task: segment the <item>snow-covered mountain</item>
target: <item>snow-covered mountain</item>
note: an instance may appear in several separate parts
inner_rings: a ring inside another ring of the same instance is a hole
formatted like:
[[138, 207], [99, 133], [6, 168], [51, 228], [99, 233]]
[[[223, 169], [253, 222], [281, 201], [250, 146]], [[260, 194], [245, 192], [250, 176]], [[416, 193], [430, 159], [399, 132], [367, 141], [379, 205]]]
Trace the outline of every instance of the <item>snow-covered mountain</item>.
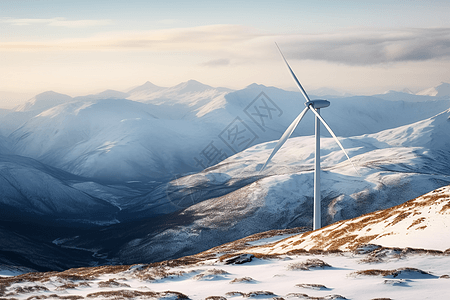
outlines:
[[143, 102], [157, 104], [168, 104], [172, 105], [177, 104], [184, 104], [188, 106], [197, 106], [205, 103], [205, 101], [209, 101], [218, 96], [232, 91], [231, 89], [223, 88], [216, 88], [206, 85], [194, 80], [190, 80], [171, 87], [160, 87], [155, 85], [150, 82], [147, 82], [143, 85], [134, 88], [128, 91], [128, 99]]
[[[231, 91], [221, 88], [213, 88], [192, 80], [170, 88], [157, 87], [149, 82], [128, 92], [128, 100], [114, 97], [99, 99], [107, 96], [122, 95], [112, 91], [73, 99], [64, 97], [64, 102], [45, 111], [33, 110], [26, 112], [17, 111], [3, 116], [4, 134], [16, 129], [8, 136], [14, 153], [33, 158], [45, 163], [79, 175], [117, 181], [138, 180], [166, 180], [184, 173], [199, 171], [251, 146], [279, 138], [284, 130], [303, 108], [303, 100], [299, 92], [288, 92], [275, 88], [253, 84], [240, 91]], [[339, 136], [351, 136], [375, 132], [415, 122], [434, 115], [450, 107], [450, 100], [427, 102], [384, 101], [377, 97], [358, 97], [333, 99], [331, 108], [323, 111], [323, 115]], [[292, 136], [312, 135], [312, 114], [307, 116]], [[51, 103], [56, 96], [51, 92], [47, 103]], [[408, 94], [404, 97], [423, 97]], [[237, 132], [244, 132], [243, 136], [237, 136]], [[45, 93], [36, 98], [42, 100]]]
[[15, 107], [15, 108], [0, 116], [0, 135], [7, 136], [12, 132], [24, 124], [29, 120], [35, 116], [46, 110], [61, 104], [67, 103], [71, 101], [72, 97], [62, 94], [51, 91], [48, 91], [37, 95], [26, 102], [22, 104]]
[[75, 97], [74, 100], [87, 100], [106, 99], [124, 99], [128, 97], [130, 95], [127, 93], [109, 89], [104, 91], [97, 94], [91, 94], [91, 95]]
[[[135, 229], [111, 227], [110, 232], [122, 232], [120, 251], [115, 248], [114, 253], [122, 262], [133, 263], [141, 259], [158, 260], [190, 254], [264, 230], [308, 226], [312, 225], [312, 205], [314, 144], [313, 137], [291, 138], [273, 159], [267, 171], [260, 175], [259, 170], [271, 152], [275, 142], [263, 143], [245, 150], [202, 172], [174, 180], [167, 185], [165, 190], [158, 190], [141, 198], [138, 206], [152, 210], [163, 207], [175, 209], [186, 208], [161, 220], [163, 226], [144, 220]], [[325, 225], [394, 206], [450, 183], [450, 109], [436, 116], [413, 124], [378, 133], [349, 138], [341, 138], [342, 143], [349, 153], [362, 175], [359, 177], [332, 138], [322, 138], [322, 220]], [[97, 248], [107, 242], [100, 239], [92, 243], [92, 238], [80, 236], [66, 245], [87, 248]], [[113, 251], [107, 247], [102, 250], [106, 253]]]
[[52, 91], [48, 91], [37, 95], [26, 102], [14, 108], [14, 111], [22, 112], [31, 111], [37, 111], [41, 112], [48, 109], [61, 104], [66, 103], [72, 100], [72, 97]]
[[418, 92], [417, 95], [423, 95], [437, 97], [446, 97], [446, 98], [450, 97], [450, 84], [442, 82], [442, 83], [437, 86], [426, 89]]
[[160, 119], [154, 115], [155, 111], [153, 106], [128, 100], [118, 99], [101, 100], [79, 101], [58, 106], [44, 112], [28, 121], [25, 125], [11, 134], [9, 138], [13, 141], [13, 149], [14, 153], [36, 159], [42, 162], [75, 174], [94, 178], [120, 181], [133, 180], [170, 178], [172, 173], [191, 171], [183, 165], [186, 160], [191, 159], [196, 154], [193, 150], [195, 145], [208, 135], [199, 124], [180, 120], [169, 120]]

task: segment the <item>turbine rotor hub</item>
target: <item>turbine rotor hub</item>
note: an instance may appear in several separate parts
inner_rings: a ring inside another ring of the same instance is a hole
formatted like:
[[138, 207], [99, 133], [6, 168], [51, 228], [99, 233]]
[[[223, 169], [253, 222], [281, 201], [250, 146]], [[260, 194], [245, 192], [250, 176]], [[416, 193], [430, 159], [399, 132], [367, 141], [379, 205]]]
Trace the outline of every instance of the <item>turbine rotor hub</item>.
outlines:
[[330, 104], [331, 103], [327, 100], [313, 100], [305, 103], [305, 106], [308, 107], [312, 106], [314, 109], [318, 109], [328, 107]]

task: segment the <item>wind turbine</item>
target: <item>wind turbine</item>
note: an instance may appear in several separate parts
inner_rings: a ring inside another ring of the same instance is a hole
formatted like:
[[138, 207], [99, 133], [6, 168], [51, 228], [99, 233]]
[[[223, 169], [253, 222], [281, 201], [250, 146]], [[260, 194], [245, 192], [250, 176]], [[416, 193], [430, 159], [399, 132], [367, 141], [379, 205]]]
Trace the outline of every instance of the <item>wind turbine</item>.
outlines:
[[328, 107], [331, 103], [326, 100], [311, 100], [297, 78], [280, 49], [277, 43], [275, 43], [294, 80], [300, 91], [306, 100], [305, 105], [306, 107], [290, 125], [279, 140], [266, 162], [259, 172], [263, 171], [277, 152], [283, 145], [291, 135], [309, 109], [315, 114], [315, 158], [314, 181], [314, 203], [313, 226], [313, 230], [321, 228], [321, 206], [320, 183], [320, 123], [321, 121], [345, 154], [357, 173], [359, 174], [355, 166], [342, 145], [330, 127], [325, 121], [320, 114], [320, 109]]

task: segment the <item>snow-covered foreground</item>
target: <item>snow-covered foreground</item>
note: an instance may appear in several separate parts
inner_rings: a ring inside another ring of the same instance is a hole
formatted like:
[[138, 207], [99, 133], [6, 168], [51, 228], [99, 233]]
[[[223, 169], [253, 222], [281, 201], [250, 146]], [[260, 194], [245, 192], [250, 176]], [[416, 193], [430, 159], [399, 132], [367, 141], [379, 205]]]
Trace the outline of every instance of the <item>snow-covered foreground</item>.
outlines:
[[[250, 262], [243, 264], [226, 264], [215, 259], [189, 266], [161, 267], [134, 266], [122, 268], [121, 272], [104, 274], [99, 270], [100, 275], [89, 275], [82, 271], [73, 270], [71, 274], [50, 274], [40, 280], [26, 280], [21, 283], [19, 277], [9, 279], [10, 285], [4, 283], [3, 298], [29, 299], [32, 295], [36, 299], [97, 299], [181, 299], [186, 298], [203, 300], [213, 296], [218, 297], [213, 299], [244, 299], [250, 297], [260, 299], [276, 299], [283, 298], [306, 299], [446, 299], [449, 290], [450, 256], [423, 254], [403, 254], [387, 250], [385, 261], [375, 264], [368, 261], [369, 254], [340, 253], [336, 254], [302, 255], [286, 255], [271, 259], [254, 259]], [[327, 264], [323, 267], [312, 267], [306, 270], [300, 269], [302, 265], [323, 264]]]
[[[263, 299], [447, 299], [449, 291], [450, 263], [450, 241], [440, 238], [438, 245], [432, 237], [449, 235], [450, 203], [450, 185], [407, 202], [402, 205], [357, 218], [336, 223], [317, 231], [295, 234], [304, 229], [273, 231], [252, 236], [188, 257], [146, 265], [112, 266], [72, 269], [62, 272], [30, 273], [12, 277], [0, 278], [0, 298], [5, 299], [209, 299], [213, 300], [254, 298]], [[387, 243], [392, 247], [364, 243], [361, 232], [370, 232], [372, 238], [365, 241]], [[382, 240], [386, 232], [395, 238], [389, 242]], [[337, 241], [341, 247], [329, 247], [325, 242]], [[409, 248], [408, 236], [416, 248]]]

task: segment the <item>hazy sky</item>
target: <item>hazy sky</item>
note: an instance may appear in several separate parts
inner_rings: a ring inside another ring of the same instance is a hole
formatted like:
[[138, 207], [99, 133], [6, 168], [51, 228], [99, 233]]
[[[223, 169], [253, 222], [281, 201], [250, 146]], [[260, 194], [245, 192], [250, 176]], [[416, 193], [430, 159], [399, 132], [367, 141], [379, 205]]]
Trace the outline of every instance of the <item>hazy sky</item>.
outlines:
[[222, 86], [239, 89], [255, 82], [290, 89], [295, 87], [273, 42], [278, 43], [306, 90], [328, 87], [359, 94], [372, 94], [394, 89], [409, 88], [414, 91], [450, 81], [450, 1], [382, 1], [225, 1], [104, 1], [0, 0], [0, 92], [9, 92], [34, 94], [49, 90], [76, 96], [111, 89], [122, 90], [150, 81], [159, 86], [172, 86], [192, 78], [213, 86]]

